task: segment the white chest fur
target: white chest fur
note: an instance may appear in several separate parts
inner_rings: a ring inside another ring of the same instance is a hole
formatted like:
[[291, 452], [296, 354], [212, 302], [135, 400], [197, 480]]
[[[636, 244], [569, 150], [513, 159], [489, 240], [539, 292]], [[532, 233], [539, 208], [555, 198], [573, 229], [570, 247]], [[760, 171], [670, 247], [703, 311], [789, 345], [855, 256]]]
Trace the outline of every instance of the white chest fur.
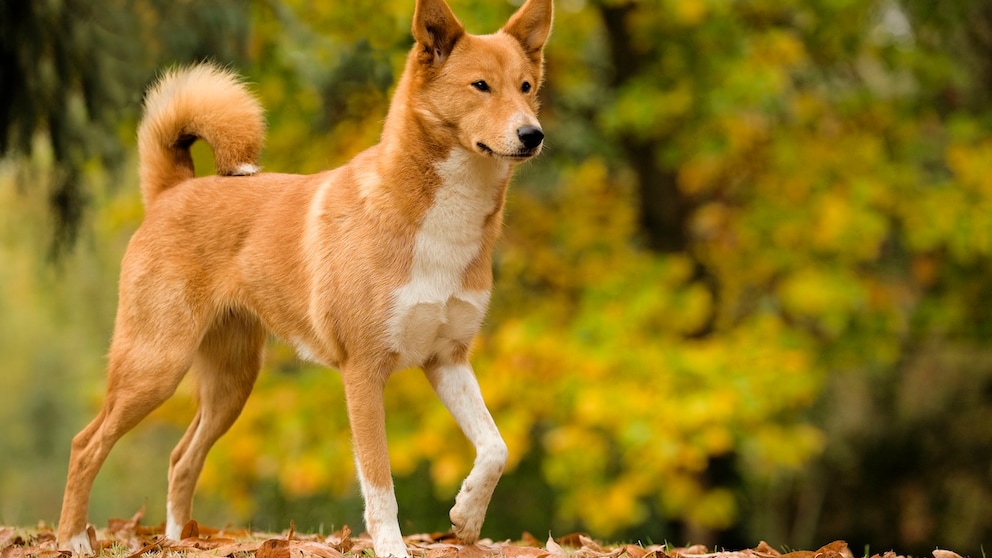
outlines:
[[412, 265], [408, 282], [394, 291], [394, 305], [389, 327], [390, 344], [400, 357], [399, 367], [420, 365], [433, 355], [443, 356], [457, 343], [468, 343], [477, 332], [487, 308], [490, 295], [489, 291], [467, 290], [462, 287], [466, 269], [479, 253], [485, 219], [496, 209], [497, 186], [507, 177], [510, 169], [507, 163], [484, 158], [457, 148], [436, 167], [442, 182], [437, 191], [432, 205], [426, 213], [415, 238]]

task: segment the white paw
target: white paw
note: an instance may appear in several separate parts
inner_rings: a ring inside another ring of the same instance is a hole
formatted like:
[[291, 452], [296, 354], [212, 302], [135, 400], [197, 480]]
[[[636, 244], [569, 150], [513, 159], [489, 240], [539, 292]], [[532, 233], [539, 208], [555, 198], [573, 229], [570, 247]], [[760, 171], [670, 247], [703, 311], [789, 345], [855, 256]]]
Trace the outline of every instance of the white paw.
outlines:
[[456, 498], [456, 502], [449, 515], [455, 536], [467, 544], [474, 544], [478, 540], [485, 517], [486, 507], [478, 502], [476, 498], [472, 498], [472, 491], [464, 487]]
[[401, 540], [397, 541], [391, 541], [376, 543], [374, 545], [375, 554], [377, 558], [384, 558], [388, 557], [399, 558], [407, 558], [409, 557], [405, 543]]
[[86, 529], [70, 538], [70, 539], [67, 543], [68, 548], [74, 553], [81, 556], [94, 554], [90, 538], [89, 527]]

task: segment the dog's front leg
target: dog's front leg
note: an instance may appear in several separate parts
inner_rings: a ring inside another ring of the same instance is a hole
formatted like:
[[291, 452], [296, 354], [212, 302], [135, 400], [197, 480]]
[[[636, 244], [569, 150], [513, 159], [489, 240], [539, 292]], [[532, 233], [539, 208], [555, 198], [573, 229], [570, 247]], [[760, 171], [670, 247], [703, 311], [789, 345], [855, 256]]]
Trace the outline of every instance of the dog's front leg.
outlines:
[[391, 475], [385, 425], [384, 392], [386, 374], [376, 367], [347, 367], [343, 372], [348, 411], [359, 478], [365, 505], [365, 526], [372, 538], [376, 556], [406, 558], [408, 554], [398, 523], [398, 509]]
[[475, 543], [478, 539], [489, 503], [507, 460], [507, 448], [484, 402], [479, 385], [472, 369], [467, 363], [433, 367], [426, 371], [427, 377], [441, 400], [449, 410], [476, 449], [477, 455], [471, 472], [464, 482], [455, 500], [455, 504], [450, 513], [454, 534], [467, 543]]

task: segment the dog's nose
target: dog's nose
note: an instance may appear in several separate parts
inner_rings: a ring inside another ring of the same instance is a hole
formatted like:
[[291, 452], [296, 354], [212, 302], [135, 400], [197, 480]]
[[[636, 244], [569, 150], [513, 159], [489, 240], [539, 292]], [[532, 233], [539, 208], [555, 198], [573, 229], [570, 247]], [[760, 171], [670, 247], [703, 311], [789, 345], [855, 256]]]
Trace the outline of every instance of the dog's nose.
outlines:
[[539, 128], [535, 126], [523, 126], [517, 130], [518, 137], [519, 139], [526, 149], [533, 149], [537, 147], [542, 143], [544, 136], [543, 131]]

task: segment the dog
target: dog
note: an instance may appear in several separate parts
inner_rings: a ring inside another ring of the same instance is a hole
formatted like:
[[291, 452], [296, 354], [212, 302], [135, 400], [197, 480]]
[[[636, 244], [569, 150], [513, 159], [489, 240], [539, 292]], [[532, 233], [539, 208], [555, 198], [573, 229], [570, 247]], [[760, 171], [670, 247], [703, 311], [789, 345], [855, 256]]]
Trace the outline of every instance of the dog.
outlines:
[[[467, 354], [488, 306], [492, 281], [491, 255], [502, 225], [505, 194], [513, 167], [540, 154], [543, 144], [536, 94], [543, 78], [543, 49], [552, 28], [552, 0], [527, 0], [495, 35], [469, 35], [444, 0], [417, 0], [412, 25], [414, 43], [391, 101], [380, 141], [340, 168], [308, 176], [260, 172], [259, 160], [265, 128], [262, 106], [235, 74], [207, 63], [169, 71], [149, 90], [138, 132], [141, 190], [147, 214], [130, 241], [122, 262], [117, 315], [109, 354], [106, 398], [96, 418], [73, 439], [58, 535], [58, 547], [84, 554], [93, 552], [86, 512], [93, 481], [114, 443], [172, 395], [189, 368], [197, 371], [198, 411], [170, 457], [166, 537], [176, 541], [191, 515], [193, 493], [209, 449], [238, 417], [259, 373], [269, 332], [293, 345], [301, 357], [341, 371], [367, 525], [377, 556], [408, 556], [398, 523], [385, 431], [384, 386], [393, 371], [419, 366], [478, 453], [449, 513], [455, 535], [469, 545], [478, 539], [489, 502], [507, 460], [507, 448], [484, 402]], [[196, 178], [189, 148], [199, 138], [214, 150], [217, 175]]]

